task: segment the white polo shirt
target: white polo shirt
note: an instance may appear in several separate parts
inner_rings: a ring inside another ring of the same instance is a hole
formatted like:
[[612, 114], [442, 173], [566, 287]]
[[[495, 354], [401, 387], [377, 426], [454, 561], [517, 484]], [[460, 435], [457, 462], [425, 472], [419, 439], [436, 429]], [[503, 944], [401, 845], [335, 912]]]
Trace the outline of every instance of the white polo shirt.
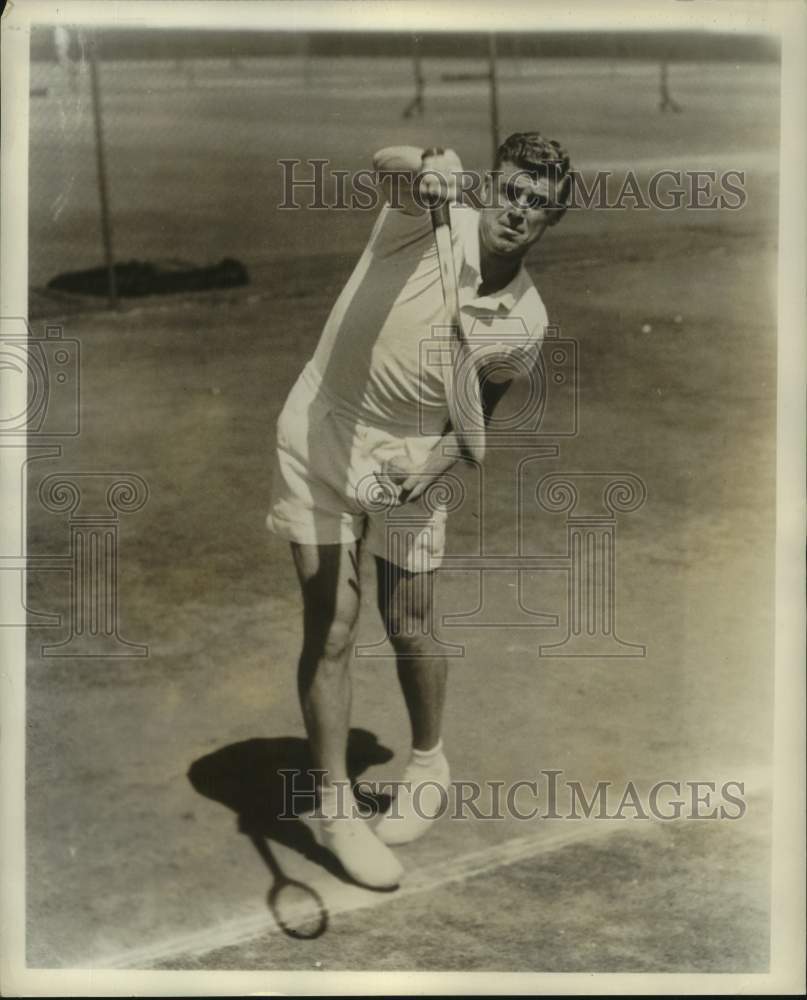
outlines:
[[[378, 217], [365, 250], [332, 309], [311, 362], [325, 392], [338, 407], [364, 423], [407, 435], [444, 433], [448, 418], [444, 376], [448, 337], [438, 257], [428, 213], [411, 214], [385, 205]], [[478, 296], [477, 291], [480, 284], [479, 213], [470, 206], [451, 206], [452, 234], [459, 285], [463, 329], [479, 357], [520, 355], [519, 368], [531, 366], [540, 348], [547, 322], [546, 310], [532, 281], [522, 267], [508, 285], [493, 294]]]

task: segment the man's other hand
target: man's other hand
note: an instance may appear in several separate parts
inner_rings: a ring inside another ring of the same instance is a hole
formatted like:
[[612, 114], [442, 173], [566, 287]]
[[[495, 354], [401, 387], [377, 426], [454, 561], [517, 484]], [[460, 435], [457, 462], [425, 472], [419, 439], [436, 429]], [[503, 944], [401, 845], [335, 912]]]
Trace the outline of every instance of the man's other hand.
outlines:
[[402, 505], [417, 499], [435, 479], [437, 475], [433, 475], [426, 471], [413, 471], [400, 466], [391, 460], [384, 463], [380, 472], [376, 472], [376, 478], [396, 499], [398, 504]]

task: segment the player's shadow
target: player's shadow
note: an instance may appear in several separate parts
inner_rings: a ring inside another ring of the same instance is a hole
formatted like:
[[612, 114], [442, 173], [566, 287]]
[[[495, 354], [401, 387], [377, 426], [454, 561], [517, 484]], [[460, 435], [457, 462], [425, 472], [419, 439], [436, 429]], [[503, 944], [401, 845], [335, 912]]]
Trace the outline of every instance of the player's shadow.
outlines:
[[[189, 782], [197, 792], [228, 807], [236, 814], [239, 832], [249, 837], [277, 881], [284, 877], [271, 850], [270, 841], [291, 848], [344, 881], [351, 882], [334, 855], [317, 843], [311, 831], [299, 818], [301, 814], [313, 810], [313, 780], [309, 771], [312, 765], [306, 741], [297, 737], [254, 738], [226, 746], [193, 762], [188, 773]], [[350, 732], [348, 747], [348, 770], [351, 781], [355, 782], [368, 767], [390, 761], [394, 752], [379, 743], [374, 733], [354, 727]], [[379, 795], [372, 797], [363, 792], [363, 802], [373, 798], [377, 810], [382, 811], [389, 805], [389, 796]]]

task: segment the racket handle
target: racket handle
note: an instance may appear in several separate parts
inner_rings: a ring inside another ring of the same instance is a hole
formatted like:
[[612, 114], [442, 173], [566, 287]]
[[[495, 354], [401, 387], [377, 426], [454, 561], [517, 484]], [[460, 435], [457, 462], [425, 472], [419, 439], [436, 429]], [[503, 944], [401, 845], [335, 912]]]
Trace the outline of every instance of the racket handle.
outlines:
[[430, 209], [432, 225], [434, 229], [443, 226], [450, 226], [450, 209], [449, 202], [446, 200], [441, 204]]

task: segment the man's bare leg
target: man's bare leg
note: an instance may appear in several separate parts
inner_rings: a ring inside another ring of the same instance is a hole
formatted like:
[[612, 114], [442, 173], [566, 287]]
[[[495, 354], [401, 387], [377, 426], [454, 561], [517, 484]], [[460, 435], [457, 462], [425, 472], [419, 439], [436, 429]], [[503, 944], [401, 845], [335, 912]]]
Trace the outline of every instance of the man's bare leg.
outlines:
[[353, 800], [349, 789], [347, 767], [347, 747], [350, 717], [351, 691], [349, 668], [358, 619], [360, 599], [359, 568], [359, 546], [357, 542], [345, 545], [303, 545], [292, 542], [292, 552], [302, 590], [304, 607], [304, 640], [298, 668], [298, 690], [314, 768], [324, 771], [319, 787], [322, 816], [313, 822], [313, 831], [318, 840], [335, 854], [348, 874], [356, 881], [371, 888], [390, 889], [399, 884], [402, 869], [396, 858], [359, 816], [353, 814]]
[[347, 780], [347, 746], [351, 697], [349, 665], [359, 615], [360, 591], [358, 561], [360, 544], [356, 542], [348, 545], [303, 545], [292, 542], [292, 552], [301, 587], [304, 605], [304, 640], [298, 668], [298, 689], [303, 716], [309, 739], [313, 766], [326, 772], [324, 779], [326, 784]]
[[396, 654], [398, 675], [409, 715], [412, 732], [412, 754], [403, 776], [405, 785], [400, 788], [396, 800], [377, 826], [376, 833], [385, 843], [393, 845], [407, 843], [423, 835], [446, 808], [450, 777], [448, 764], [442, 750], [441, 729], [446, 690], [447, 663], [434, 639], [432, 625], [433, 572], [413, 574], [377, 556], [379, 610]]
[[413, 574], [376, 556], [379, 610], [391, 643], [396, 653], [398, 675], [411, 723], [413, 748], [422, 751], [431, 750], [440, 740], [447, 679], [447, 661], [433, 641], [432, 610], [433, 572]]

